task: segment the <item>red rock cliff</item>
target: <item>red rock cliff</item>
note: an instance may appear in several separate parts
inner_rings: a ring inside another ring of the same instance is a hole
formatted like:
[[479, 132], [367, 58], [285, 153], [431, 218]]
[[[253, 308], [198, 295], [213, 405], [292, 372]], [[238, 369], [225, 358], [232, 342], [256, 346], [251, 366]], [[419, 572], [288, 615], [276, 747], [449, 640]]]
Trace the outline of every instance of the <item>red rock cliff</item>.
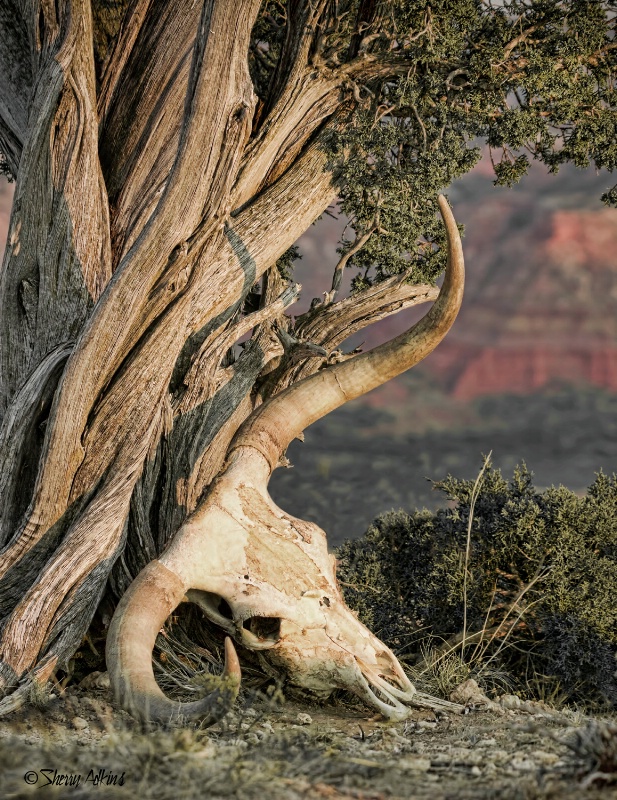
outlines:
[[[611, 209], [590, 210], [556, 209], [515, 209], [518, 220], [515, 229], [505, 232], [497, 219], [493, 225], [490, 219], [496, 208], [487, 209], [483, 222], [471, 234], [466, 258], [469, 264], [469, 290], [463, 310], [453, 330], [427, 363], [427, 368], [440, 378], [451, 394], [460, 399], [470, 399], [479, 395], [506, 392], [528, 393], [554, 382], [586, 383], [617, 392], [617, 212]], [[486, 260], [492, 261], [492, 268], [484, 269]]]

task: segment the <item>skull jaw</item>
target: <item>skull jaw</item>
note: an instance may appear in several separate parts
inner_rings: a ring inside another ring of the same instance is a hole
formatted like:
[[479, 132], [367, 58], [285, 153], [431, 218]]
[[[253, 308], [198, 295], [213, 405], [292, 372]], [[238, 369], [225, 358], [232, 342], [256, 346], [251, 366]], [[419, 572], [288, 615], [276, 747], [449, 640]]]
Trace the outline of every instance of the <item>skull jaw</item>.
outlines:
[[[415, 692], [414, 686], [406, 693], [399, 689], [395, 689], [396, 695], [385, 680], [381, 685], [371, 684], [358, 667], [345, 670], [336, 669], [334, 673], [328, 669], [328, 664], [322, 662], [319, 667], [327, 679], [322, 682], [317, 675], [305, 675], [292, 668], [282, 660], [282, 666], [284, 666], [291, 684], [309, 691], [321, 700], [326, 700], [335, 689], [340, 689], [353, 693], [366, 705], [378, 712], [387, 719], [393, 721], [401, 721], [407, 719], [412, 711], [406, 703], [412, 702]], [[270, 661], [275, 660], [270, 653]]]
[[267, 657], [270, 663], [286, 673], [290, 682], [325, 699], [336, 689], [348, 691], [359, 697], [364, 703], [378, 711], [385, 717], [392, 720], [403, 720], [411, 714], [408, 705], [414, 698], [415, 689], [403, 671], [394, 654], [354, 618], [357, 628], [357, 636], [346, 642], [334, 641], [326, 629], [302, 631], [300, 635], [286, 637], [268, 652]]

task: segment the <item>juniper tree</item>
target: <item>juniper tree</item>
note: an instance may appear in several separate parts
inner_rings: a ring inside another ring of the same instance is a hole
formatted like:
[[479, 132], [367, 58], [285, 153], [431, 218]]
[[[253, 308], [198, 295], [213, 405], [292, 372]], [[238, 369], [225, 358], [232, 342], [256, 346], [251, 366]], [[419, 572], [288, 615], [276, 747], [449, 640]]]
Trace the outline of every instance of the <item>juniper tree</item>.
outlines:
[[[117, 600], [144, 565], [159, 555], [222, 472], [234, 434], [268, 401], [312, 376], [359, 358], [340, 349], [346, 337], [390, 313], [438, 297], [434, 283], [445, 263], [441, 220], [435, 215], [437, 192], [471, 169], [488, 143], [498, 184], [518, 181], [533, 157], [555, 172], [564, 161], [612, 170], [617, 160], [615, 3], [575, 0], [447, 0], [173, 0], [0, 0], [0, 165], [16, 186], [0, 286], [0, 493], [1, 685], [10, 692], [32, 668], [41, 681], [68, 660], [78, 646], [104, 593]], [[336, 199], [353, 226], [323, 300], [296, 318], [286, 312], [300, 289], [292, 280], [295, 241]], [[340, 299], [340, 279], [344, 267], [355, 269], [352, 296]], [[605, 202], [616, 203], [617, 191], [609, 190]], [[250, 331], [242, 350], [233, 344]]]

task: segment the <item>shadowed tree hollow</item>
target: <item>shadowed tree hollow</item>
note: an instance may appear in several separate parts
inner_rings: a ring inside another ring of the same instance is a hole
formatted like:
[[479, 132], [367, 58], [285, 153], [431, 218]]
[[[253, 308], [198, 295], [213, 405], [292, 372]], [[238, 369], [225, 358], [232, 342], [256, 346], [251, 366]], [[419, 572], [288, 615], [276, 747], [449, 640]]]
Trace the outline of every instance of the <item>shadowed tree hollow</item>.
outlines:
[[[566, 161], [613, 170], [617, 162], [615, 3], [544, 0], [417, 0], [0, 0], [0, 168], [17, 183], [0, 283], [0, 686], [7, 695], [0, 710], [14, 708], [31, 684], [64, 669], [85, 635], [101, 599], [116, 604], [139, 573], [148, 620], [140, 618], [127, 598], [109, 650], [118, 694], [137, 714], [148, 715], [122, 677], [136, 668], [122, 644], [127, 619], [144, 632], [142, 660], [168, 614], [186, 597], [245, 647], [262, 652], [263, 665], [320, 691], [347, 684], [384, 713], [398, 714], [412, 692], [395, 658], [339, 614], [335, 577], [316, 527], [287, 516], [267, 498], [267, 480], [293, 437], [322, 415], [413, 365], [435, 346], [454, 319], [462, 294], [462, 261], [456, 225], [439, 192], [477, 163], [482, 140], [489, 145], [498, 183], [510, 184], [523, 176], [532, 157], [555, 171]], [[335, 201], [352, 223], [322, 299], [299, 317], [288, 312], [300, 290], [292, 280], [295, 240]], [[325, 606], [339, 622], [335, 638], [354, 640], [354, 667], [337, 662], [315, 638], [311, 645], [315, 663], [330, 664], [302, 675], [302, 645], [282, 656], [282, 643], [295, 641], [285, 625], [320, 624]], [[370, 353], [347, 353], [340, 347], [351, 334], [390, 314], [428, 300], [437, 300], [419, 325]], [[285, 575], [291, 582], [286, 598], [313, 598], [320, 608], [298, 614], [266, 593]], [[355, 270], [351, 296], [340, 299], [343, 269]], [[207, 561], [208, 581], [178, 564]], [[186, 713], [161, 701], [160, 718]], [[442, 294], [434, 284], [450, 256]], [[228, 672], [235, 675], [233, 648], [228, 644]], [[259, 596], [249, 609], [239, 599], [252, 593]], [[143, 689], [154, 706], [149, 670]], [[314, 568], [314, 586], [297, 582]], [[608, 188], [604, 200], [615, 205], [617, 191]]]

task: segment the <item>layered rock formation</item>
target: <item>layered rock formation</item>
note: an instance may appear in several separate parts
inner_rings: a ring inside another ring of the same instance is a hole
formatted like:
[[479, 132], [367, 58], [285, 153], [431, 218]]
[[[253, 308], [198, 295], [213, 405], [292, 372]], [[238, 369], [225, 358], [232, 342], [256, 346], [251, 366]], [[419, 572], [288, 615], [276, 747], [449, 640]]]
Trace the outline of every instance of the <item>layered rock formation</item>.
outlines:
[[[424, 371], [453, 398], [463, 401], [486, 395], [505, 393], [529, 394], [554, 384], [589, 385], [617, 392], [617, 211], [601, 205], [600, 194], [611, 185], [611, 176], [566, 167], [556, 176], [549, 175], [537, 164], [519, 186], [508, 189], [493, 186], [490, 166], [485, 161], [449, 191], [458, 218], [467, 227], [464, 242], [467, 267], [467, 288], [461, 314], [445, 340], [416, 370]], [[409, 321], [393, 317], [365, 336], [367, 347], [401, 332]], [[390, 401], [400, 403], [403, 378], [397, 387], [384, 386], [366, 400], [373, 406], [387, 407]]]
[[469, 224], [470, 233], [466, 246], [469, 275], [467, 299], [455, 328], [426, 365], [454, 397], [465, 400], [481, 395], [507, 392], [530, 393], [552, 383], [588, 384], [617, 392], [617, 212], [612, 209], [549, 209], [522, 193], [511, 198], [509, 210], [498, 203], [488, 203]]

